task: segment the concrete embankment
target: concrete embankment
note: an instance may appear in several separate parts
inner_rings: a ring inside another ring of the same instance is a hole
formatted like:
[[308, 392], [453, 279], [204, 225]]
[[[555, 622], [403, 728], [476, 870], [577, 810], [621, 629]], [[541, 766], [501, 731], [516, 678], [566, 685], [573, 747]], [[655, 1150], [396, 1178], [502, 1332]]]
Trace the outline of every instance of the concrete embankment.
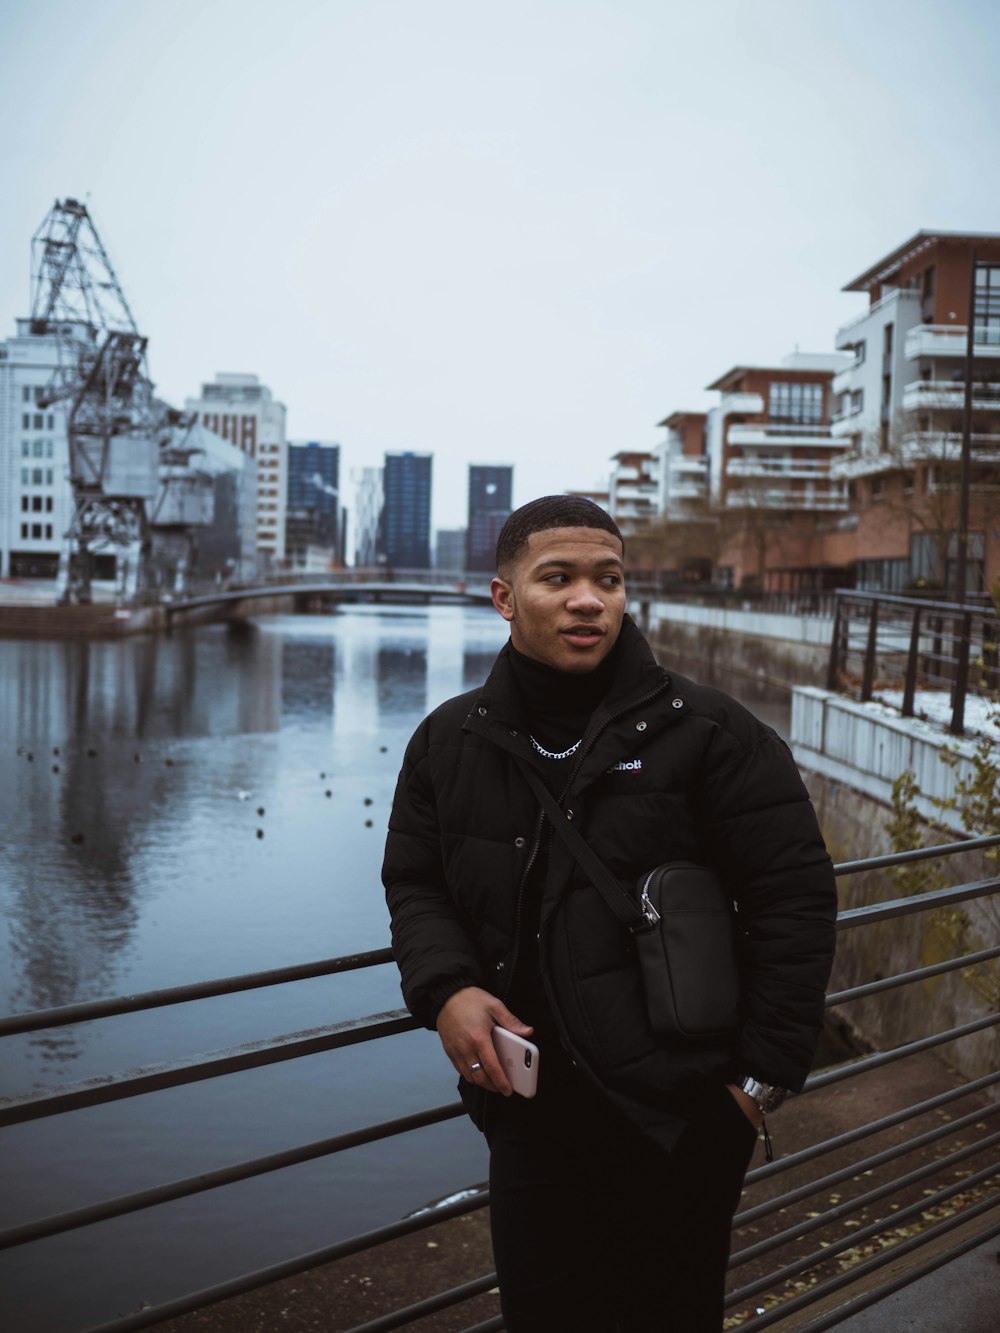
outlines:
[[8, 602], [0, 605], [0, 637], [12, 638], [65, 639], [111, 638], [162, 631], [165, 627], [165, 614], [161, 607], [128, 609], [102, 602], [89, 605], [34, 604], [25, 602]]

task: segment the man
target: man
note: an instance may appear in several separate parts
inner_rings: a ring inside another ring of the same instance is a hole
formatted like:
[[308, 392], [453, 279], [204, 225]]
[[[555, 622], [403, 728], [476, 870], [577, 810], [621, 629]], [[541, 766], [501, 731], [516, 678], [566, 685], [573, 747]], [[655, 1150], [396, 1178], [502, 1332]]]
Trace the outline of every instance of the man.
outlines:
[[[491, 1145], [491, 1223], [504, 1317], [510, 1333], [718, 1333], [732, 1218], [763, 1114], [805, 1080], [817, 1040], [834, 943], [835, 891], [831, 867], [800, 777], [784, 742], [732, 699], [662, 669], [625, 610], [622, 537], [609, 515], [586, 500], [558, 495], [534, 501], [511, 514], [500, 535], [491, 597], [512, 632], [484, 686], [439, 706], [419, 727], [406, 752], [391, 814], [383, 873], [404, 997], [413, 1014], [436, 1031], [461, 1080], [462, 1099]], [[520, 766], [532, 764], [591, 847], [624, 887], [666, 860], [689, 860], [715, 868], [736, 901], [744, 962], [740, 1025], [727, 1037], [702, 1041], [656, 1038], [649, 1026], [631, 937], [547, 822]], [[532, 1039], [539, 1048], [539, 1085], [534, 1100], [513, 1096], [490, 1035], [495, 1025]]]

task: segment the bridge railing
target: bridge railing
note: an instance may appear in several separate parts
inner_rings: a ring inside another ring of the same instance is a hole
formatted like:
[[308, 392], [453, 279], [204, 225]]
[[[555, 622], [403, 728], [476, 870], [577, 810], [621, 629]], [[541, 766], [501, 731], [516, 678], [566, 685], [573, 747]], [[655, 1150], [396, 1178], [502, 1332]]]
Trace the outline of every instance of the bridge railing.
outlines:
[[[863, 1123], [748, 1172], [748, 1189], [789, 1173], [790, 1185], [740, 1211], [734, 1223], [760, 1237], [732, 1254], [731, 1271], [752, 1263], [758, 1275], [729, 1290], [727, 1310], [751, 1304], [742, 1328], [755, 1331], [793, 1321], [796, 1330], [819, 1333], [840, 1321], [826, 1306], [845, 1286], [863, 1285], [851, 1298], [851, 1311], [860, 1310], [1000, 1233], [1000, 1102], [996, 1100], [1000, 1072], [992, 1072]], [[5, 1100], [0, 1105], [0, 1126], [18, 1124], [394, 1035], [418, 1027], [408, 1012], [397, 1010]], [[30, 1219], [0, 1232], [0, 1249], [20, 1246], [446, 1121], [462, 1114], [461, 1103], [454, 1102], [46, 1217]], [[486, 1189], [452, 1202], [100, 1325], [87, 1333], [128, 1333], [186, 1313], [488, 1206]], [[307, 964], [21, 1014], [0, 1020], [0, 1038], [386, 964], [392, 953], [382, 949]], [[996, 1004], [989, 1013], [894, 1047], [865, 1054], [811, 1075], [802, 1096], [857, 1078], [875, 1079], [889, 1065], [1000, 1026]], [[1000, 894], [1000, 878], [991, 878], [842, 911], [836, 922], [841, 933], [919, 913], [954, 911], [958, 905]], [[954, 972], [996, 967], [1000, 942], [829, 995], [830, 1007], [894, 991]], [[387, 1333], [434, 1312], [455, 1306], [496, 1287], [492, 1272], [357, 1326], [349, 1333]], [[1000, 837], [987, 837], [838, 865], [840, 877], [1000, 846]], [[852, 1154], [867, 1140], [933, 1112], [941, 1118], [930, 1128], [860, 1157]], [[800, 1168], [833, 1155], [833, 1164], [821, 1177], [802, 1181]], [[505, 1326], [499, 1314], [468, 1328], [465, 1333], [490, 1333]], [[832, 1191], [851, 1181], [866, 1181], [864, 1191], [845, 1200]], [[926, 1149], [925, 1159], [908, 1171], [897, 1166], [902, 1158]], [[918, 1251], [927, 1251], [901, 1277], [898, 1261]], [[779, 1267], [760, 1272], [760, 1258], [777, 1251]], [[816, 1248], [802, 1254], [802, 1238], [816, 1234]], [[822, 1310], [805, 1325], [798, 1317], [815, 1305]], [[830, 1261], [838, 1256], [841, 1269], [831, 1274]], [[773, 1219], [762, 1236], [760, 1222]]]

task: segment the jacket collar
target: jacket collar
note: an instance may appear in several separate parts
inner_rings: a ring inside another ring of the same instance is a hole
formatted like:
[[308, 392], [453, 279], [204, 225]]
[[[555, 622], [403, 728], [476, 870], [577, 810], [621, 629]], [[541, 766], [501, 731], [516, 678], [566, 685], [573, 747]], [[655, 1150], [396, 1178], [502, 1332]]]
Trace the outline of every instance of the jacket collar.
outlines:
[[[601, 732], [593, 753], [581, 766], [580, 777], [585, 779], [594, 768], [601, 773], [610, 761], [607, 753], [639, 739], [629, 727], [619, 734], [618, 722], [644, 703], [656, 700], [672, 685], [669, 673], [657, 663], [645, 638], [630, 617], [626, 616], [623, 621], [616, 657], [616, 670], [605, 699], [594, 712], [584, 740], [584, 752], [588, 750], [588, 739]], [[520, 699], [509, 658], [509, 643], [501, 651], [482, 689], [478, 694], [462, 728], [482, 735], [510, 752], [531, 758], [531, 750], [521, 712]], [[681, 703], [665, 709], [657, 708], [641, 731], [654, 733], [664, 722], [677, 720], [685, 706]], [[617, 724], [609, 733], [610, 723]]]

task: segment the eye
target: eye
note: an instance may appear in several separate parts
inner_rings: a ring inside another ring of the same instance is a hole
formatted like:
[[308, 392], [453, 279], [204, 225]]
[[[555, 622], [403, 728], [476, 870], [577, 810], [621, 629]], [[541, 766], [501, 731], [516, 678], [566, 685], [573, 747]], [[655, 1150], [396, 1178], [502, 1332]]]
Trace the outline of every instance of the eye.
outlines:
[[607, 586], [612, 587], [616, 587], [620, 585], [622, 581], [621, 575], [615, 574], [608, 574], [603, 577], [602, 582]]

